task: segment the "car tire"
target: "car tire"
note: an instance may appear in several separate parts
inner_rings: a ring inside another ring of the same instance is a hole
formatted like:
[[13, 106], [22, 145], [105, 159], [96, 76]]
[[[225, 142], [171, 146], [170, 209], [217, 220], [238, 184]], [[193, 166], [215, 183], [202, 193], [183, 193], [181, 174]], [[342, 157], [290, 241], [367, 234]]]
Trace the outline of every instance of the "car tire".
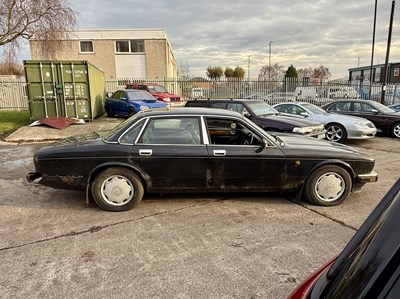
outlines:
[[115, 116], [111, 107], [107, 109], [106, 110], [107, 116], [110, 117], [114, 117]]
[[339, 166], [333, 165], [327, 165], [319, 168], [310, 175], [306, 181], [304, 189], [304, 196], [310, 203], [322, 206], [332, 206], [341, 204], [346, 199], [350, 193], [352, 188], [352, 180], [349, 173], [346, 170]]
[[400, 138], [400, 122], [396, 123], [392, 126], [391, 131], [392, 135], [395, 137]]
[[92, 193], [95, 203], [102, 209], [108, 211], [123, 211], [131, 209], [139, 203], [143, 197], [144, 193], [144, 187], [139, 177], [131, 171], [125, 168], [116, 167], [112, 167], [105, 170], [95, 177], [92, 186]]
[[326, 124], [325, 130], [326, 128], [326, 139], [330, 141], [337, 142], [342, 142], [347, 139], [347, 132], [345, 128], [341, 125], [336, 123], [332, 123], [327, 125]]
[[131, 107], [129, 107], [128, 110], [128, 116], [133, 116], [131, 115], [135, 114], [135, 110]]

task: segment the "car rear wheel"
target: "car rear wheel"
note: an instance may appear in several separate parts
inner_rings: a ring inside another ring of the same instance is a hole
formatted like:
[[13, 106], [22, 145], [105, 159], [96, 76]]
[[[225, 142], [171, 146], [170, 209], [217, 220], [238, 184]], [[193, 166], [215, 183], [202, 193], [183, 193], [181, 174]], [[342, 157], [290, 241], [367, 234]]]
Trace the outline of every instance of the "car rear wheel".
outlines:
[[99, 174], [95, 179], [92, 185], [92, 194], [95, 202], [101, 209], [109, 211], [123, 211], [128, 210], [136, 206], [141, 200], [144, 194], [144, 189], [141, 181], [138, 176], [128, 169], [116, 167], [112, 167], [107, 169]]
[[395, 137], [400, 138], [400, 123], [395, 123], [392, 127], [392, 135]]
[[337, 142], [341, 142], [347, 139], [347, 133], [345, 129], [342, 125], [338, 124], [329, 124], [325, 127], [326, 129], [326, 139], [330, 141]]
[[115, 116], [113, 111], [111, 107], [110, 106], [107, 110], [106, 108], [106, 112], [108, 117], [114, 117]]
[[305, 185], [304, 192], [305, 197], [310, 203], [322, 206], [333, 206], [342, 203], [348, 196], [352, 188], [352, 181], [348, 172], [341, 167], [334, 165], [327, 165], [319, 168], [312, 173], [307, 180]]

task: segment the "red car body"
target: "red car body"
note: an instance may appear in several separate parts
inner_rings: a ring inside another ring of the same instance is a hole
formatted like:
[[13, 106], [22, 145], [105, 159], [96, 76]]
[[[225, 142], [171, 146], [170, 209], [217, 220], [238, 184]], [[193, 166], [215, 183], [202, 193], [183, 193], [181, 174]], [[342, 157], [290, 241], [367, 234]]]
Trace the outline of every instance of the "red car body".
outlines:
[[125, 88], [128, 89], [136, 89], [145, 90], [158, 100], [165, 102], [166, 102], [172, 106], [183, 106], [182, 98], [181, 96], [170, 93], [169, 93], [165, 87], [156, 83], [127, 83]]

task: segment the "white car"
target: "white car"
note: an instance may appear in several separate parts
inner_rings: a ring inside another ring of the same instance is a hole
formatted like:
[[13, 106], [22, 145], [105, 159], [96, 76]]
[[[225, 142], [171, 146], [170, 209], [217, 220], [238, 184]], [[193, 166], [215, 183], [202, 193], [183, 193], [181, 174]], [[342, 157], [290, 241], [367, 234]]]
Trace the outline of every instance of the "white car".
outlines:
[[273, 106], [274, 108], [284, 115], [301, 118], [305, 118], [323, 123], [326, 130], [326, 139], [336, 142], [341, 142], [347, 139], [365, 139], [372, 138], [376, 135], [377, 130], [373, 123], [366, 119], [358, 117], [338, 114], [334, 113], [328, 113], [319, 107], [313, 104], [305, 102], [283, 102], [285, 103], [280, 103]]

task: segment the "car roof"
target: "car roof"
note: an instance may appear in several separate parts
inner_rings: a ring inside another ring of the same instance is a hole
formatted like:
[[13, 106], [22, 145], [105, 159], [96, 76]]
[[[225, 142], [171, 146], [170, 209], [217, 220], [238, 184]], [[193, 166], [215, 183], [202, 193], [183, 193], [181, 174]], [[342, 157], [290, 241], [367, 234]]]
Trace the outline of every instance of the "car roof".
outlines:
[[212, 115], [232, 117], [232, 116], [237, 117], [243, 118], [241, 114], [237, 112], [228, 110], [214, 108], [192, 107], [184, 107], [180, 108], [176, 108], [169, 110], [147, 110], [142, 112], [144, 117], [146, 116], [169, 115], [185, 115], [189, 114], [198, 116], [203, 115]]

